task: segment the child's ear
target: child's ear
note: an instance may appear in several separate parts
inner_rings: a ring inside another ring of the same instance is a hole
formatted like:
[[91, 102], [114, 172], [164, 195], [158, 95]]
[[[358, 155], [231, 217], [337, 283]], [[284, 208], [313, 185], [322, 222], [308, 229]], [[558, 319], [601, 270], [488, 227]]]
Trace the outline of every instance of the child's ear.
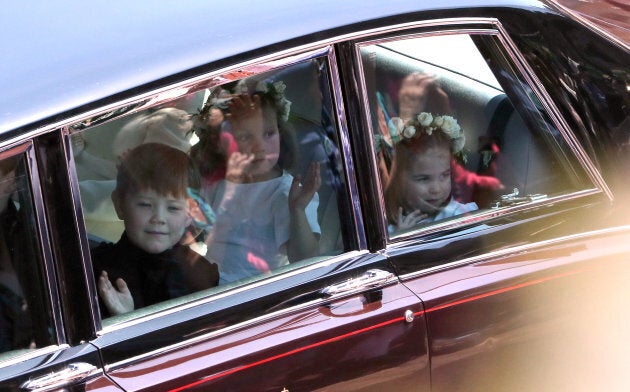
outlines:
[[123, 201], [122, 202], [122, 197], [118, 191], [114, 190], [111, 195], [111, 198], [117, 215], [120, 220], [124, 220], [124, 217], [122, 205]]

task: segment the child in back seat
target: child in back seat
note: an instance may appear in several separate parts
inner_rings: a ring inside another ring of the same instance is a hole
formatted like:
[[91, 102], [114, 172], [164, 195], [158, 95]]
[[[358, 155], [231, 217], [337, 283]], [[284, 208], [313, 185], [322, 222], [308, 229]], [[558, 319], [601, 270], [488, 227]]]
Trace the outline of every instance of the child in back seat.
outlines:
[[317, 219], [318, 196], [317, 191], [321, 182], [318, 162], [310, 165], [304, 178], [294, 177], [285, 170], [290, 166], [289, 157], [293, 152], [290, 135], [285, 127], [289, 112], [290, 103], [284, 96], [285, 85], [281, 82], [261, 81], [256, 86], [252, 94], [244, 93], [234, 96], [229, 104], [229, 120], [238, 151], [231, 154], [228, 160], [226, 176], [211, 193], [206, 196], [216, 214], [216, 221], [208, 237], [208, 256], [219, 264], [221, 283], [227, 283], [268, 272], [286, 263], [318, 255], [320, 228]]
[[121, 314], [139, 308], [215, 286], [218, 282], [218, 267], [180, 242], [192, 220], [188, 188], [198, 186], [199, 176], [186, 153], [164, 144], [145, 143], [125, 153], [120, 163], [115, 188], [111, 196], [117, 216], [124, 221], [125, 230], [117, 243], [103, 243], [91, 251], [100, 300], [101, 311], [104, 316]]
[[474, 202], [464, 204], [455, 200], [452, 194], [452, 168], [454, 164], [454, 156], [461, 153], [465, 143], [465, 137], [456, 120], [449, 116], [434, 116], [430, 113], [422, 112], [405, 123], [399, 118], [391, 118], [389, 130], [395, 144], [393, 161], [388, 184], [385, 191], [386, 212], [391, 232], [410, 228], [418, 224], [440, 220], [479, 209]]

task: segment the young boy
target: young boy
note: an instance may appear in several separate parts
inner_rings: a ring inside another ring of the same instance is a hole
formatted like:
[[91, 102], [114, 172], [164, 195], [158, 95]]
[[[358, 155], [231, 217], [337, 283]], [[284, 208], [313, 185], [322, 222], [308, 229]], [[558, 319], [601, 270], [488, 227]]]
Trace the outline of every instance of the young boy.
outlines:
[[183, 234], [192, 221], [187, 193], [189, 187], [195, 188], [199, 186], [199, 176], [186, 153], [163, 144], [147, 143], [133, 149], [124, 155], [119, 166], [115, 189], [111, 195], [117, 215], [124, 223], [125, 230], [117, 244], [103, 243], [92, 251], [94, 270], [101, 302], [101, 310], [104, 316], [119, 314], [218, 285], [218, 267], [187, 247], [180, 244]]

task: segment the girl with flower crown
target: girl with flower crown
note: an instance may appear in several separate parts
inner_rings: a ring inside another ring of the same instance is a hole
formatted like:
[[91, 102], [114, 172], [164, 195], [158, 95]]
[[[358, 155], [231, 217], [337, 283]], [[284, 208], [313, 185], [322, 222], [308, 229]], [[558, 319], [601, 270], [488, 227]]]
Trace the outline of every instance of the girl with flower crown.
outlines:
[[430, 113], [422, 112], [405, 123], [399, 118], [392, 118], [389, 123], [389, 132], [395, 145], [393, 161], [389, 180], [385, 192], [386, 212], [391, 231], [407, 229], [419, 224], [444, 219], [478, 209], [476, 203], [463, 204], [455, 200], [452, 194], [452, 180], [451, 170], [454, 156], [462, 154], [465, 141], [465, 137], [455, 118], [448, 116], [434, 116]]
[[239, 150], [228, 157], [226, 176], [208, 198], [216, 214], [216, 220], [208, 240], [208, 256], [219, 264], [220, 285], [267, 272], [286, 263], [318, 255], [320, 229], [317, 219], [318, 196], [317, 191], [321, 182], [318, 163], [311, 164], [304, 178], [294, 177], [286, 171], [291, 167], [295, 146], [294, 141], [286, 123], [289, 113], [290, 103], [284, 96], [285, 83], [264, 81], [259, 83], [252, 94], [242, 92], [232, 97], [228, 105], [229, 114], [228, 119]]

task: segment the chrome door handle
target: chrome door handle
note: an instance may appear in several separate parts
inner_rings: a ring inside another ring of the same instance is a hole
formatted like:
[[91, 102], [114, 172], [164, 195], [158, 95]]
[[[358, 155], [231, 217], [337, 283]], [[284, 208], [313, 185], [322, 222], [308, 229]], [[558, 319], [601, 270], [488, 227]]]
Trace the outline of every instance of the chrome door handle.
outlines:
[[354, 291], [359, 291], [381, 285], [386, 283], [395, 276], [393, 273], [376, 269], [372, 269], [367, 271], [363, 274], [355, 278], [351, 278], [346, 281], [326, 287], [320, 290], [320, 294], [327, 296]]
[[21, 388], [30, 391], [37, 391], [41, 392], [48, 391], [65, 386], [73, 382], [79, 381], [86, 378], [92, 374], [97, 368], [96, 366], [86, 363], [79, 362], [70, 364], [65, 369], [37, 378], [26, 381], [21, 386]]

